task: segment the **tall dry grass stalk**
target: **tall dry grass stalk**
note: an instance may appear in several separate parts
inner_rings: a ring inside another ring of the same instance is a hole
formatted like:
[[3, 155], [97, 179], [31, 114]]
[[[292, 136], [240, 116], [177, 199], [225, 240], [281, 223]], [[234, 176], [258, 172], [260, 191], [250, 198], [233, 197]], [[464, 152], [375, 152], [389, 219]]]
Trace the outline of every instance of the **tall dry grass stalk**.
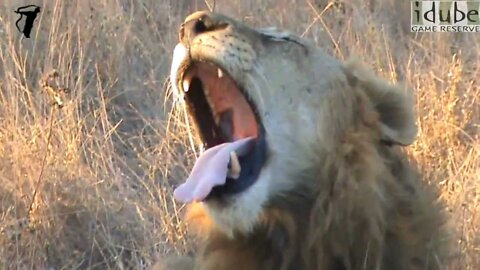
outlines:
[[[180, 114], [169, 114], [174, 106], [164, 90], [172, 49], [176, 41], [178, 26], [188, 11], [202, 5], [201, 1], [108, 0], [100, 1], [87, 0], [65, 1], [58, 0], [28, 1], [5, 0], [0, 3], [0, 245], [0, 269], [131, 269], [146, 268], [161, 254], [172, 252], [185, 252], [194, 248], [186, 237], [186, 229], [181, 220], [181, 205], [177, 205], [171, 197], [172, 185], [181, 181], [192, 164], [193, 153]], [[476, 34], [414, 34], [409, 32], [410, 13], [408, 1], [246, 0], [217, 2], [214, 8], [256, 26], [277, 25], [307, 37], [340, 59], [356, 56], [373, 66], [381, 75], [393, 81], [403, 81], [416, 92], [419, 132], [418, 141], [408, 150], [425, 174], [425, 180], [435, 183], [441, 191], [441, 197], [446, 203], [452, 227], [455, 257], [450, 269], [478, 269], [480, 265], [480, 137], [480, 91], [479, 86], [480, 40]], [[11, 11], [24, 4], [37, 4], [43, 7], [30, 39], [23, 39], [13, 25], [18, 16]], [[70, 89], [64, 98], [64, 106], [51, 112], [52, 100], [47, 97], [38, 81], [54, 68], [59, 72], [58, 82]], [[28, 210], [36, 189], [37, 194], [29, 217]], [[41, 183], [37, 184], [45, 157]]]

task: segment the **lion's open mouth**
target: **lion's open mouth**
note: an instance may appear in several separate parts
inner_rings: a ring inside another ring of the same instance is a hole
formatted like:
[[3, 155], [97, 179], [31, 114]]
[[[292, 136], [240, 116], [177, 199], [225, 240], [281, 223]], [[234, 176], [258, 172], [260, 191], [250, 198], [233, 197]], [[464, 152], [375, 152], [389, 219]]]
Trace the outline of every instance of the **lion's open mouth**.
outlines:
[[176, 197], [182, 201], [187, 202], [194, 200], [207, 200], [213, 198], [223, 198], [228, 195], [236, 194], [244, 191], [256, 181], [266, 160], [266, 145], [263, 126], [256, 112], [255, 106], [228, 73], [214, 64], [207, 62], [192, 62], [182, 77], [180, 88], [185, 94], [187, 107], [206, 149], [195, 165], [187, 182], [176, 189]]

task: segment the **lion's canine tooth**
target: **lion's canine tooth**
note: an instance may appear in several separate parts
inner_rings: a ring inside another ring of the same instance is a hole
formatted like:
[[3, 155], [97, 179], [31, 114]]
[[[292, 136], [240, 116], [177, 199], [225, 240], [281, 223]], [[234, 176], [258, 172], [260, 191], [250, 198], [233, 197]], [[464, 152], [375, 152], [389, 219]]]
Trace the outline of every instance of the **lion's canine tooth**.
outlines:
[[239, 175], [240, 177], [241, 168], [238, 156], [235, 151], [232, 151], [230, 154], [230, 167], [228, 171], [228, 177], [234, 179], [238, 179]]
[[183, 80], [183, 90], [184, 92], [188, 92], [190, 86], [190, 82], [187, 80]]
[[217, 70], [218, 74], [218, 78], [222, 78], [223, 76], [223, 72], [219, 67]]

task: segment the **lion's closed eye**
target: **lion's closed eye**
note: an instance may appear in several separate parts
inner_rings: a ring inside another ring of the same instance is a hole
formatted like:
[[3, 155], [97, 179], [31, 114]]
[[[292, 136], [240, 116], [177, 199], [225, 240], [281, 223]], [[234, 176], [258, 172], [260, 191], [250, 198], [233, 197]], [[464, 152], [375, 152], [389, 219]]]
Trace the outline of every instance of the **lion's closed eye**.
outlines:
[[301, 46], [305, 46], [301, 40], [297, 37], [291, 33], [286, 31], [282, 31], [274, 27], [269, 27], [271, 28], [266, 28], [258, 29], [262, 36], [270, 40], [277, 41], [291, 42]]

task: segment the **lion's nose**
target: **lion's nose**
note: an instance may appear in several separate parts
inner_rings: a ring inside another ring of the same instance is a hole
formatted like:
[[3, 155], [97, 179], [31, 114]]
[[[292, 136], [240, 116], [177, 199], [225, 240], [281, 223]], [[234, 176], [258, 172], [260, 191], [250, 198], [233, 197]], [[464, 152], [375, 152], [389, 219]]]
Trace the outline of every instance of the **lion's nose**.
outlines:
[[195, 37], [203, 33], [217, 30], [226, 26], [226, 22], [220, 22], [214, 14], [205, 11], [202, 11], [191, 14], [193, 15], [188, 16], [184, 23], [181, 25], [179, 33], [179, 41], [184, 44], [188, 46], [192, 41]]

